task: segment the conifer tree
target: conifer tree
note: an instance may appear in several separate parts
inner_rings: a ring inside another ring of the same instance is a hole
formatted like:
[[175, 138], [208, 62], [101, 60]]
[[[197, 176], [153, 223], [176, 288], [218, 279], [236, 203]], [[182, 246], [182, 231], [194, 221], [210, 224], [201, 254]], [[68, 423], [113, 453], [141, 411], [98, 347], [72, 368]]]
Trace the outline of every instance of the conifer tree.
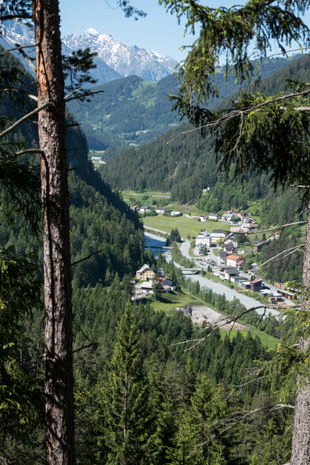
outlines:
[[[41, 156], [41, 194], [43, 211], [44, 287], [45, 319], [45, 413], [46, 435], [46, 460], [49, 465], [75, 465], [73, 398], [72, 341], [71, 263], [69, 233], [69, 214], [68, 173], [65, 134], [66, 127], [65, 116], [65, 95], [63, 65], [61, 50], [59, 0], [10, 0], [0, 3], [0, 21], [16, 19], [32, 20], [34, 27], [36, 58], [37, 109], [33, 114], [38, 114], [39, 152]], [[119, 0], [118, 4], [127, 16], [139, 17], [145, 15], [142, 11], [132, 7], [129, 0]], [[66, 63], [72, 64], [77, 59], [77, 55], [70, 60]]]
[[153, 356], [148, 367], [148, 375], [150, 394], [150, 403], [152, 415], [151, 419], [153, 424], [155, 425], [149, 438], [147, 444], [146, 455], [148, 463], [155, 465], [163, 465], [167, 463], [167, 457], [168, 451], [173, 445], [173, 437], [176, 429], [175, 420], [175, 415], [173, 414], [172, 401], [168, 396], [163, 365], [158, 364], [155, 359]]
[[150, 415], [148, 404], [148, 385], [144, 370], [142, 357], [139, 348], [139, 335], [133, 320], [133, 315], [130, 303], [128, 303], [118, 328], [116, 342], [107, 379], [103, 386], [101, 404], [98, 412], [99, 426], [101, 433], [98, 437], [101, 449], [99, 453], [100, 459], [104, 454], [109, 465], [132, 465], [145, 462], [144, 458], [146, 454], [145, 448], [148, 438]]
[[172, 451], [170, 464], [175, 465], [179, 464], [186, 465], [225, 465], [227, 462], [224, 456], [224, 446], [216, 437], [219, 421], [224, 416], [226, 409], [226, 404], [224, 398], [224, 393], [221, 387], [213, 387], [204, 375], [196, 384], [195, 391], [191, 399], [191, 404], [189, 408], [184, 410], [183, 414], [180, 415], [175, 447]]
[[[186, 116], [204, 134], [213, 134], [220, 167], [228, 172], [233, 165], [236, 174], [266, 172], [275, 187], [293, 185], [302, 189], [302, 194], [306, 204], [308, 216], [306, 229], [302, 281], [304, 288], [301, 310], [306, 313], [309, 309], [310, 263], [310, 197], [309, 193], [310, 147], [309, 129], [310, 125], [309, 82], [302, 83], [291, 80], [281, 93], [271, 96], [250, 92], [249, 84], [252, 76], [259, 74], [261, 62], [273, 45], [277, 46], [284, 55], [294, 40], [301, 47], [309, 45], [309, 28], [302, 16], [310, 9], [310, 1], [282, 0], [248, 0], [243, 4], [230, 7], [220, 6], [213, 8], [194, 0], [159, 0], [168, 10], [179, 18], [185, 14], [187, 18], [186, 28], [192, 32], [199, 27], [199, 36], [190, 49], [186, 59], [181, 68], [183, 79], [179, 96], [175, 98], [175, 107], [182, 117]], [[308, 366], [303, 365], [304, 370], [298, 376], [299, 387], [296, 396], [291, 465], [310, 465], [310, 374]], [[218, 96], [218, 90], [215, 84], [216, 65], [222, 56], [226, 56], [226, 76], [233, 72], [241, 86], [238, 98], [229, 103], [227, 108], [216, 113], [209, 111], [206, 104], [209, 97]], [[299, 353], [296, 358], [302, 357], [309, 348], [309, 334], [304, 333], [299, 342]], [[251, 58], [250, 46], [256, 51]], [[242, 84], [248, 85], [242, 94]], [[303, 244], [295, 249], [300, 250]]]

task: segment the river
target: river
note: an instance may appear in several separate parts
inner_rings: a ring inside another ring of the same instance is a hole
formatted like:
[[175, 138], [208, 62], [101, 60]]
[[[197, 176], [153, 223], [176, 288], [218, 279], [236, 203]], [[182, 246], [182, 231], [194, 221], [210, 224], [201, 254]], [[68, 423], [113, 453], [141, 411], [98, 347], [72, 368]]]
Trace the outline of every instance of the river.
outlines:
[[[189, 279], [193, 281], [198, 281], [201, 288], [204, 287], [212, 289], [215, 293], [220, 294], [224, 294], [226, 299], [230, 301], [236, 298], [248, 309], [262, 305], [262, 303], [255, 299], [247, 296], [218, 282], [204, 277], [199, 275], [188, 275], [184, 273], [185, 278]], [[279, 315], [279, 311], [272, 309], [268, 309], [267, 314]], [[258, 314], [263, 314], [265, 309], [261, 308], [261, 309], [256, 310]]]
[[[226, 299], [230, 301], [236, 298], [248, 309], [263, 305], [259, 301], [245, 295], [218, 282], [204, 277], [199, 275], [196, 275], [184, 272], [184, 277], [193, 281], [198, 281], [201, 288], [203, 287], [211, 289], [218, 294], [224, 294]], [[160, 249], [166, 244], [166, 240], [163, 238], [147, 232], [145, 235], [145, 246], [146, 248], [150, 247], [153, 252], [154, 256], [157, 257]], [[171, 260], [170, 252], [165, 249], [162, 249], [163, 254], [168, 261]], [[279, 315], [279, 311], [272, 309], [268, 309], [268, 314]], [[264, 313], [264, 309], [258, 309], [256, 313], [260, 314]]]
[[148, 232], [145, 232], [145, 247], [146, 249], [151, 248], [152, 251], [155, 258], [157, 258], [159, 252], [161, 249], [164, 254], [168, 251], [166, 249], [162, 249], [166, 244], [166, 239], [164, 238]]

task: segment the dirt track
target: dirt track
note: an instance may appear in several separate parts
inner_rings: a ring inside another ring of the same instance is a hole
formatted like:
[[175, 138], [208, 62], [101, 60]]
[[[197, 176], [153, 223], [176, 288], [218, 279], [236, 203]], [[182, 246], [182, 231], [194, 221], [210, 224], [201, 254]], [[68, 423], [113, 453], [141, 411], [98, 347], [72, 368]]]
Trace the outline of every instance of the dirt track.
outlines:
[[239, 323], [225, 323], [228, 318], [208, 307], [203, 305], [191, 305], [192, 309], [192, 322], [199, 325], [203, 324], [203, 322], [208, 322], [212, 326], [219, 325], [220, 329], [227, 330], [233, 329], [240, 330], [247, 330], [247, 327]]

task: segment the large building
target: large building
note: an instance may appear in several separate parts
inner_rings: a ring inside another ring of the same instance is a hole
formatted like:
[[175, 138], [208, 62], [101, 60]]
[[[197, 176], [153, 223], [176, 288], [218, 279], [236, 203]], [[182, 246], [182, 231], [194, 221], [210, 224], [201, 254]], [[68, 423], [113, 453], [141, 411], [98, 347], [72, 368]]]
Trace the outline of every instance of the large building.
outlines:
[[211, 235], [209, 232], [205, 231], [198, 233], [198, 236], [196, 236], [196, 247], [198, 247], [202, 245], [206, 245], [204, 246], [209, 247], [211, 246]]
[[218, 244], [219, 242], [223, 242], [227, 234], [228, 233], [224, 230], [218, 229], [214, 229], [212, 233], [211, 234], [211, 238], [212, 244]]
[[240, 269], [245, 262], [245, 260], [240, 256], [232, 254], [227, 256], [227, 266], [235, 267], [239, 269]]
[[140, 280], [150, 280], [155, 278], [155, 272], [146, 264], [144, 264], [136, 273], [136, 278]]

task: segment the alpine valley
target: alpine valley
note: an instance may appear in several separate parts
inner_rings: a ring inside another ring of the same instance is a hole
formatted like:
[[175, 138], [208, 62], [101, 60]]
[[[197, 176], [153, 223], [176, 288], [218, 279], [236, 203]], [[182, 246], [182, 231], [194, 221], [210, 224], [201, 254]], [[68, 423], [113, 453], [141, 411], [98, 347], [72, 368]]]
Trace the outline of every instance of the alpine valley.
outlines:
[[[300, 281], [302, 254], [296, 254], [263, 269], [258, 277], [258, 266], [284, 251], [299, 247], [304, 235], [304, 226], [269, 235], [259, 233], [254, 245], [249, 235], [229, 231], [241, 221], [251, 227], [274, 227], [289, 222], [302, 211], [302, 200], [294, 186], [285, 191], [271, 188], [267, 174], [251, 173], [241, 179], [235, 175], [235, 165], [226, 173], [218, 172], [218, 163], [209, 139], [205, 139], [174, 111], [167, 94], [176, 95], [179, 87], [174, 60], [150, 50], [123, 45], [110, 36], [88, 29], [82, 36], [69, 35], [63, 38], [64, 54], [87, 47], [97, 53], [93, 75], [98, 80], [90, 102], [73, 101], [68, 105], [66, 119], [66, 145], [68, 156], [72, 279], [75, 441], [77, 463], [85, 465], [272, 465], [288, 463], [290, 455], [296, 375], [274, 349], [282, 338], [297, 345], [298, 337], [290, 314], [282, 315], [283, 308], [277, 306], [275, 313], [264, 318], [241, 303], [242, 296], [269, 310], [271, 297], [257, 292], [255, 285]], [[0, 122], [2, 132], [25, 114], [31, 114], [2, 139], [0, 160], [0, 465], [41, 465], [45, 463], [44, 421], [44, 390], [46, 347], [43, 336], [44, 316], [42, 275], [43, 263], [39, 162], [44, 163], [45, 152], [38, 150], [38, 121], [33, 113], [36, 90], [33, 77], [15, 56], [0, 48]], [[273, 95], [286, 78], [309, 81], [310, 55], [262, 61], [262, 81], [253, 84], [258, 91]], [[5, 49], [34, 42], [31, 29], [20, 23], [9, 21], [0, 42]], [[212, 289], [232, 267], [220, 263], [227, 250], [247, 275], [243, 289], [236, 280], [224, 283], [227, 294]], [[224, 108], [226, 99], [237, 99], [236, 86], [232, 76], [225, 80], [223, 68], [217, 68], [215, 77], [220, 96], [209, 103]], [[145, 231], [148, 226], [167, 237], [167, 246], [155, 246], [157, 257], [145, 245]], [[196, 248], [196, 236], [212, 237], [220, 241]], [[182, 245], [190, 246], [187, 259]], [[22, 175], [25, 167], [33, 180]], [[294, 359], [292, 350], [285, 360]]]

